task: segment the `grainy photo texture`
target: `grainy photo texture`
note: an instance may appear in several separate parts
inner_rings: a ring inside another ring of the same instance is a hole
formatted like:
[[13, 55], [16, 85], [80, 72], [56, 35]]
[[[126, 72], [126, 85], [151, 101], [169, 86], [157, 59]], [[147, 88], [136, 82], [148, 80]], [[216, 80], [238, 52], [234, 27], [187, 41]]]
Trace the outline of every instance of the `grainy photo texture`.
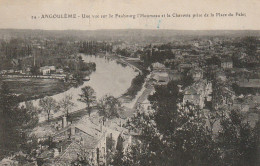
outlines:
[[260, 166], [260, 49], [260, 3], [256, 0], [220, 0], [213, 2], [206, 0], [185, 1], [167, 0], [163, 3], [155, 0], [110, 0], [73, 0], [11, 0], [0, 0], [0, 166], [7, 166]]

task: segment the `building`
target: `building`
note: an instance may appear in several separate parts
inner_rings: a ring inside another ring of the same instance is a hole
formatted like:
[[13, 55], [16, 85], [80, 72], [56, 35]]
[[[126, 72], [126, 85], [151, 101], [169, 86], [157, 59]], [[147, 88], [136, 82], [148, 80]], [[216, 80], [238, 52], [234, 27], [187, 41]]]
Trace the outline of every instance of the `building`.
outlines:
[[204, 81], [206, 80], [201, 80], [194, 83], [194, 84], [184, 89], [183, 94], [184, 92], [183, 103], [183, 104], [187, 104], [185, 103], [189, 102], [195, 105], [198, 105], [201, 109], [204, 108], [205, 104], [205, 100], [209, 101], [211, 100], [211, 96], [210, 95], [212, 92], [212, 84], [209, 82]]
[[169, 80], [172, 81], [177, 81], [181, 80], [182, 76], [182, 74], [176, 70], [172, 71], [170, 71], [168, 72], [169, 76]]
[[251, 78], [253, 79], [241, 79], [237, 82], [240, 87], [247, 88], [260, 88], [260, 79], [256, 78]]
[[198, 90], [194, 88], [196, 87], [191, 87], [193, 86], [189, 87], [186, 89], [184, 91], [183, 103], [186, 104], [188, 102], [193, 103], [191, 104], [197, 105], [201, 108], [205, 107], [204, 106], [204, 99], [202, 95], [197, 91]]
[[195, 81], [197, 81], [203, 78], [203, 71], [199, 68], [195, 68], [197, 69], [190, 70], [190, 72], [189, 72]]
[[43, 66], [45, 67], [40, 67], [40, 73], [42, 73], [42, 75], [49, 75], [51, 72], [50, 68], [47, 66]]
[[64, 72], [64, 70], [62, 69], [58, 69], [57, 68], [56, 73], [61, 74], [65, 73]]
[[230, 59], [222, 59], [221, 62], [221, 67], [224, 69], [228, 69], [233, 68], [233, 61]]
[[158, 62], [154, 63], [152, 63], [152, 69], [155, 70], [160, 70], [158, 71], [165, 70], [166, 69], [165, 65], [162, 64]]
[[189, 69], [193, 67], [191, 63], [182, 63], [178, 65], [178, 71], [182, 72], [186, 70], [187, 69]]
[[40, 67], [40, 73], [42, 73], [42, 75], [48, 75], [56, 71], [56, 67], [54, 66], [42, 66], [44, 67]]
[[54, 156], [55, 156], [52, 163], [55, 165], [71, 165], [72, 162], [79, 159], [83, 159], [88, 161], [92, 166], [102, 166], [106, 165], [107, 157], [107, 152], [115, 149], [118, 144], [119, 137], [124, 140], [120, 143], [124, 150], [131, 142], [131, 136], [127, 132], [128, 130], [122, 127], [121, 119], [116, 120], [112, 121], [104, 121], [104, 118], [98, 119], [94, 118], [94, 119], [85, 116], [81, 120], [76, 123], [68, 125], [66, 117], [63, 117], [62, 124], [62, 129], [58, 131], [52, 135], [52, 141], [55, 142], [56, 146], [53, 150]]
[[237, 109], [243, 112], [247, 112], [252, 111], [250, 112], [258, 111], [260, 108], [260, 96], [258, 95], [249, 95], [247, 96], [239, 97], [235, 99], [234, 98], [233, 108]]
[[55, 134], [52, 137], [53, 142], [56, 142], [56, 145], [59, 150], [59, 154], [57, 154], [54, 163], [57, 165], [70, 165], [74, 161], [82, 157], [86, 158], [92, 165], [104, 165], [106, 162], [106, 131], [102, 123], [97, 124], [88, 119], [81, 119], [78, 123], [67, 126], [66, 117], [63, 117], [63, 128]]
[[56, 67], [54, 66], [47, 66], [51, 71], [52, 72], [56, 71]]
[[169, 80], [169, 74], [166, 72], [154, 72], [152, 73], [152, 77], [155, 81], [155, 84], [161, 85], [165, 85], [168, 84]]
[[[152, 109], [152, 105], [150, 101], [148, 100], [148, 96], [146, 98], [142, 99], [140, 99], [137, 105], [137, 108], [139, 111], [142, 110], [145, 112], [150, 112], [154, 111]], [[150, 93], [148, 95], [151, 95], [155, 93], [155, 89], [153, 87], [150, 91]]]
[[2, 75], [7, 73], [7, 70], [2, 70], [1, 69], [0, 74], [2, 74]]

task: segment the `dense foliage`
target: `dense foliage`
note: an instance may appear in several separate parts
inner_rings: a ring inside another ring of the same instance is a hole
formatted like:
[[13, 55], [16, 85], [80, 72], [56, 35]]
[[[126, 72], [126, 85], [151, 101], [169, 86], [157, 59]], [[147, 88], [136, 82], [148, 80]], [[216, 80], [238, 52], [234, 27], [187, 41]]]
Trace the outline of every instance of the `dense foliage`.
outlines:
[[144, 63], [146, 66], [150, 66], [152, 63], [157, 62], [162, 62], [166, 60], [167, 59], [174, 59], [175, 57], [175, 56], [171, 50], [172, 48], [170, 44], [164, 44], [159, 46], [155, 46], [153, 47], [152, 45], [148, 46], [141, 52], [141, 56], [140, 58]]
[[134, 77], [131, 83], [131, 87], [127, 89], [127, 92], [122, 95], [124, 96], [129, 96], [133, 97], [137, 95], [137, 94], [141, 89], [145, 81], [146, 76], [148, 75], [148, 71], [145, 70], [144, 69], [142, 74], [138, 74], [135, 78]]
[[84, 53], [92, 55], [94, 55], [99, 52], [103, 52], [107, 51], [108, 52], [112, 52], [112, 46], [109, 44], [105, 42], [88, 41], [83, 41], [85, 42], [80, 43], [79, 51], [80, 53]]
[[18, 98], [15, 95], [11, 94], [7, 85], [7, 84], [3, 83], [0, 90], [0, 150], [0, 158], [11, 154], [19, 150], [23, 151], [27, 151], [30, 150], [29, 145], [30, 147], [30, 143], [26, 142], [29, 140], [27, 133], [28, 130], [32, 128], [38, 123], [38, 119], [36, 110], [34, 109], [30, 103], [26, 103], [26, 106], [24, 106], [20, 107]]
[[[148, 111], [139, 110], [136, 116], [129, 122], [128, 127], [139, 136], [136, 138], [137, 142], [124, 153], [117, 152], [115, 159], [118, 163], [113, 163], [114, 166], [119, 165], [131, 165], [142, 166], [147, 165], [184, 166], [196, 165], [194, 166], [209, 165], [215, 166], [218, 165], [245, 165], [252, 166], [257, 165], [258, 158], [257, 153], [259, 142], [259, 122], [253, 127], [243, 121], [242, 115], [236, 110], [226, 110], [226, 114], [222, 116], [218, 116], [218, 110], [212, 113], [208, 113], [189, 103], [183, 106], [179, 105], [179, 100], [182, 95], [179, 90], [178, 86], [174, 82], [170, 82], [167, 86], [161, 86], [156, 88], [156, 92], [149, 97], [154, 111]], [[219, 122], [219, 132], [214, 134], [207, 122], [212, 119], [217, 119], [212, 122]], [[121, 160], [117, 160], [120, 156]]]
[[107, 95], [102, 98], [101, 98], [97, 104], [97, 107], [99, 115], [109, 119], [118, 118], [119, 118], [119, 113], [123, 111], [122, 108], [121, 103], [118, 99], [113, 96], [110, 95], [110, 96]]

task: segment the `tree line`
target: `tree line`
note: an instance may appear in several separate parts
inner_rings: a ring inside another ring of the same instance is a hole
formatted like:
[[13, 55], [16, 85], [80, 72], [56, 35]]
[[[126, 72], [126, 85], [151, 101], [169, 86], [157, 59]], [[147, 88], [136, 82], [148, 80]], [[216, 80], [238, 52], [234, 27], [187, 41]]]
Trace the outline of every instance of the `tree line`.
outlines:
[[[90, 117], [91, 115], [92, 111], [97, 110], [99, 115], [105, 118], [109, 119], [118, 118], [122, 110], [122, 106], [121, 103], [118, 99], [111, 95], [106, 95], [101, 98], [101, 99], [97, 100], [96, 95], [96, 94], [93, 88], [89, 86], [84, 86], [81, 90], [78, 101], [82, 102], [82, 103], [86, 104], [86, 112]], [[40, 112], [41, 113], [45, 114], [46, 116], [47, 121], [49, 122], [53, 114], [59, 111], [63, 111], [63, 115], [69, 118], [72, 110], [75, 105], [72, 100], [74, 98], [70, 95], [66, 95], [58, 102], [54, 99], [53, 98], [48, 96], [43, 98], [39, 100]]]

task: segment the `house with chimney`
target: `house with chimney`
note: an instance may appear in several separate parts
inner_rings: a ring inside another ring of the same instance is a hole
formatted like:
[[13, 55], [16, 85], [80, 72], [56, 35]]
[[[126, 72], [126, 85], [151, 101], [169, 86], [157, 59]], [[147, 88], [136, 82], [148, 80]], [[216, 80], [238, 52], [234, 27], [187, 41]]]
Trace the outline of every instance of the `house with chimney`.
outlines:
[[[91, 165], [95, 166], [99, 166], [106, 165], [107, 157], [107, 153], [116, 148], [118, 141], [119, 136], [123, 138], [123, 142], [124, 148], [129, 145], [129, 140], [131, 140], [131, 136], [126, 132], [127, 130], [122, 127], [121, 121], [119, 122], [104, 121], [104, 118], [91, 118], [86, 116], [77, 122], [68, 125], [66, 117], [63, 117], [62, 124], [62, 128], [54, 134], [52, 136], [52, 140], [55, 144], [55, 148], [53, 150], [53, 156], [52, 163], [56, 165], [70, 165], [74, 161], [82, 159], [88, 161]], [[113, 142], [113, 144], [110, 143]]]
[[93, 165], [106, 165], [106, 132], [103, 127], [104, 127], [102, 122], [94, 122], [87, 118], [83, 118], [78, 122], [74, 124], [67, 125], [66, 117], [63, 117], [63, 123], [62, 121], [63, 128], [57, 132], [52, 136], [52, 141], [55, 142], [58, 152], [56, 151], [54, 161], [55, 165], [70, 165], [74, 161], [80, 158], [83, 158], [90, 162]]

